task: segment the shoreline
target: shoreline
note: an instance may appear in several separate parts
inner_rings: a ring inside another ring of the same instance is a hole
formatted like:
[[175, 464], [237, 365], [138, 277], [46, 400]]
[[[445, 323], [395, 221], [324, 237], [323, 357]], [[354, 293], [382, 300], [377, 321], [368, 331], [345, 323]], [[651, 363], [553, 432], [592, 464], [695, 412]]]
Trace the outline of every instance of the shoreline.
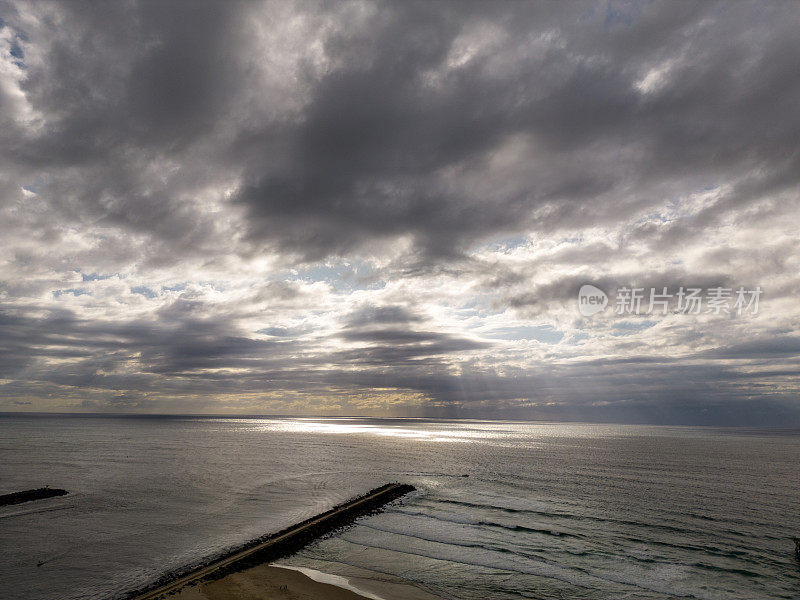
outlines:
[[348, 583], [347, 587], [324, 581], [320, 581], [296, 569], [268, 564], [263, 564], [241, 571], [229, 574], [220, 579], [185, 586], [169, 597], [175, 600], [261, 600], [265, 598], [272, 600], [392, 600], [356, 589]]
[[289, 565], [269, 565], [276, 569], [287, 569], [301, 573], [310, 579], [319, 583], [325, 583], [329, 585], [333, 585], [344, 590], [348, 590], [361, 597], [370, 600], [387, 600], [389, 599], [377, 595], [357, 587], [351, 583], [351, 580], [340, 575], [334, 575], [306, 567], [296, 567]]
[[187, 586], [208, 581], [223, 579], [239, 572], [261, 566], [292, 555], [310, 543], [335, 530], [351, 524], [359, 517], [379, 510], [389, 503], [414, 490], [414, 487], [406, 484], [393, 483], [383, 485], [320, 514], [273, 534], [266, 535], [231, 550], [192, 569], [168, 574], [151, 584], [122, 596], [126, 600], [156, 600], [180, 591]]
[[282, 569], [294, 570], [317, 582], [335, 586], [344, 589], [348, 590], [360, 596], [369, 600], [388, 600], [388, 599], [357, 587], [351, 583], [351, 580], [342, 576], [326, 573], [318, 570], [305, 567], [294, 566], [282, 564], [273, 564], [272, 567]]
[[422, 590], [408, 582], [397, 581], [391, 582], [371, 582], [372, 591], [348, 578], [330, 574], [310, 568], [276, 564], [262, 564], [237, 572], [229, 574], [219, 579], [188, 585], [168, 597], [172, 600], [263, 600], [267, 597], [271, 600], [398, 600], [441, 600], [440, 598]]
[[419, 581], [407, 579], [400, 575], [391, 575], [385, 572], [375, 571], [343, 563], [328, 563], [318, 566], [325, 571], [315, 569], [316, 563], [312, 561], [312, 567], [280, 563], [271, 566], [294, 569], [302, 569], [304, 573], [323, 582], [339, 585], [342, 580], [358, 594], [370, 598], [374, 595], [383, 600], [443, 600], [442, 596], [437, 594]]

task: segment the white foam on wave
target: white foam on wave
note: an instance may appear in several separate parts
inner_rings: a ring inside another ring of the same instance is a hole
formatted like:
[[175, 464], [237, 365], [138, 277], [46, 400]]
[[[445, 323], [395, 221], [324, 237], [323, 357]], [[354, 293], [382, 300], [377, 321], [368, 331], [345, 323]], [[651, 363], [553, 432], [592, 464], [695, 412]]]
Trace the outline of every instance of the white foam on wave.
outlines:
[[353, 592], [371, 600], [385, 600], [384, 598], [353, 586], [347, 578], [341, 576], [325, 573], [311, 568], [278, 564], [273, 564], [274, 567], [299, 571], [315, 581], [336, 586]]

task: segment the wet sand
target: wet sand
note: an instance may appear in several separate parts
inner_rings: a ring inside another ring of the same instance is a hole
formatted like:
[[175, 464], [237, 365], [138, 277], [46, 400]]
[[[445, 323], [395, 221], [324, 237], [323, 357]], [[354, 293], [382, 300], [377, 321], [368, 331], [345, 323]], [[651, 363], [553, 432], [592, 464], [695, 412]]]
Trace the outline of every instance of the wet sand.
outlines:
[[315, 581], [303, 573], [296, 570], [268, 565], [259, 565], [240, 572], [230, 574], [218, 580], [185, 587], [168, 598], [176, 600], [373, 600], [377, 598], [386, 600], [436, 600], [435, 597], [409, 585], [387, 584], [385, 592], [367, 592], [363, 595], [336, 585]]

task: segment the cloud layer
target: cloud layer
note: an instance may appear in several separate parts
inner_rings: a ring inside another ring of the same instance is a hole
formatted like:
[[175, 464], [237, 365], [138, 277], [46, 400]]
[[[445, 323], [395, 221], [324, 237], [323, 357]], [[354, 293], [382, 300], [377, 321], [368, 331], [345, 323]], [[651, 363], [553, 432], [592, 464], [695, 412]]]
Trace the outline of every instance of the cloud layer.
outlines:
[[[0, 45], [0, 410], [71, 410], [240, 413], [377, 414], [735, 424], [800, 422], [798, 375], [800, 164], [798, 6], [790, 3], [609, 3], [139, 2], [107, 3], [2, 3]], [[617, 287], [764, 289], [758, 313], [616, 315], [612, 308], [588, 319], [577, 311], [577, 291], [586, 282], [612, 293]]]

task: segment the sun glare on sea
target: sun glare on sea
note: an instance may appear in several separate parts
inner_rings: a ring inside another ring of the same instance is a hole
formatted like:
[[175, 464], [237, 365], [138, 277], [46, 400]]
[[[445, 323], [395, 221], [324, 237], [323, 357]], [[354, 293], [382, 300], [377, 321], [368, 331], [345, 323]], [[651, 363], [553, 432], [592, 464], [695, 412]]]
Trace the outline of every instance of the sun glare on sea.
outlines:
[[313, 433], [337, 435], [355, 434], [412, 439], [436, 442], [474, 441], [485, 438], [496, 437], [498, 433], [461, 427], [445, 426], [427, 423], [418, 427], [412, 427], [382, 423], [367, 423], [362, 420], [297, 418], [297, 419], [259, 421], [255, 428], [265, 431], [277, 431], [297, 433]]
[[533, 422], [475, 421], [422, 421], [415, 419], [390, 418], [382, 419], [338, 417], [296, 417], [284, 418], [247, 419], [242, 421], [247, 429], [268, 432], [278, 432], [332, 435], [361, 435], [435, 442], [456, 442], [489, 443], [497, 445], [525, 443], [529, 445], [552, 443], [556, 438], [566, 437], [595, 438], [616, 434], [608, 426], [600, 425]]

